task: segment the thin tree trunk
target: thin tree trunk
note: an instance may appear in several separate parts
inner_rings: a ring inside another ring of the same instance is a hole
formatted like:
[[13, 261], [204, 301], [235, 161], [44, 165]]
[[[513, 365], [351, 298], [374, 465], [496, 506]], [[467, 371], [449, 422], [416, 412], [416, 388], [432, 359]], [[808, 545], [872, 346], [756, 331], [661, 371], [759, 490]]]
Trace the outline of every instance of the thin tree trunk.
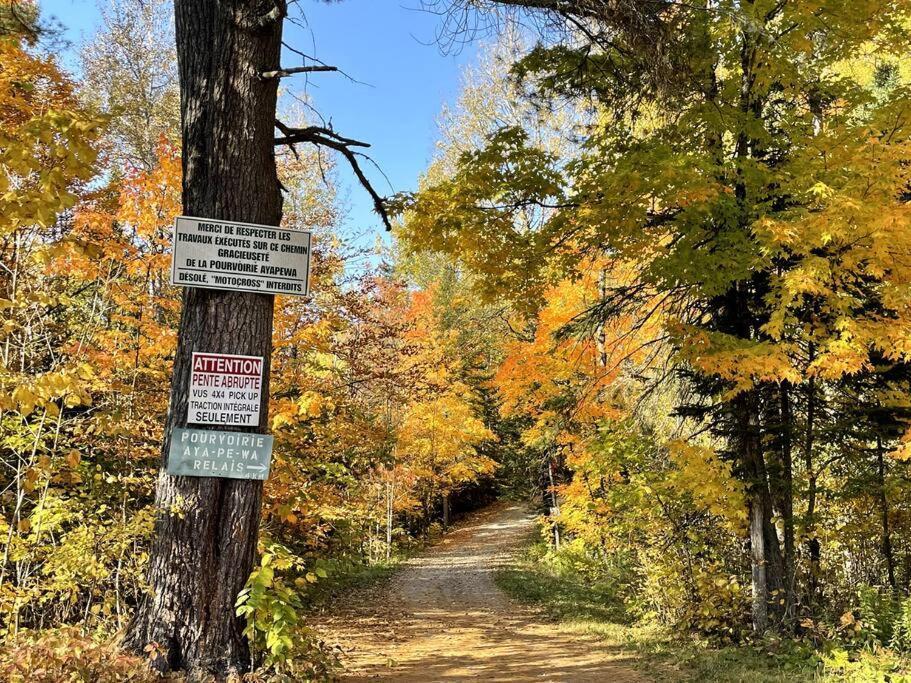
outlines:
[[[548, 474], [552, 499], [551, 516], [553, 518], [559, 514], [559, 503], [554, 482], [552, 461], [548, 458]], [[558, 522], [554, 521], [553, 526], [555, 549], [559, 552], [561, 543], [559, 527]]]
[[795, 538], [793, 508], [793, 474], [792, 451], [792, 418], [790, 388], [789, 382], [782, 382], [779, 388], [780, 398], [781, 437], [780, 442], [780, 463], [779, 506], [783, 522], [784, 570], [784, 620], [791, 620], [795, 606]]
[[750, 532], [752, 567], [752, 620], [754, 633], [763, 634], [769, 628], [768, 600], [767, 565], [765, 559], [764, 524], [762, 503], [755, 499], [751, 502], [750, 511]]
[[[815, 378], [810, 376], [807, 386], [808, 391], [807, 404], [807, 424], [804, 445], [804, 465], [808, 478], [807, 509], [805, 527], [804, 531], [807, 538], [807, 549], [809, 560], [809, 575], [807, 585], [807, 602], [811, 607], [814, 603], [817, 595], [820, 566], [820, 544], [816, 535], [816, 518], [815, 511], [817, 491], [817, 474], [814, 469], [813, 454], [815, 438], [816, 394]], [[814, 347], [811, 343], [809, 351], [809, 356], [811, 364], [815, 356]]]
[[448, 492], [443, 494], [442, 502], [443, 514], [443, 523], [444, 527], [448, 528], [450, 524], [450, 496]]
[[[210, 676], [220, 679], [250, 670], [251, 660], [242, 620], [235, 616], [235, 602], [250, 573], [255, 558], [262, 492], [262, 482], [215, 478], [173, 477], [164, 471], [172, 429], [185, 426], [192, 351], [263, 356], [265, 365], [259, 428], [236, 431], [267, 431], [273, 301], [270, 295], [189, 288], [185, 289], [156, 497], [157, 518], [148, 571], [149, 590], [128, 628], [124, 645], [139, 654], [152, 644], [152, 666], [160, 671], [188, 670], [192, 679]], [[272, 225], [280, 224], [282, 203], [273, 150], [277, 80], [260, 78], [259, 73], [278, 67], [285, 2], [175, 0], [175, 12], [181, 98], [183, 170], [183, 209], [186, 215]]]
[[386, 487], [386, 561], [388, 562], [391, 558], [392, 537], [393, 527], [393, 485], [391, 481], [388, 481]]
[[882, 551], [886, 564], [888, 581], [892, 590], [896, 591], [895, 565], [891, 539], [888, 502], [886, 490], [885, 475], [885, 466], [882, 440], [881, 436], [877, 435], [876, 443], [878, 490], [878, 502], [880, 509], [882, 532]]

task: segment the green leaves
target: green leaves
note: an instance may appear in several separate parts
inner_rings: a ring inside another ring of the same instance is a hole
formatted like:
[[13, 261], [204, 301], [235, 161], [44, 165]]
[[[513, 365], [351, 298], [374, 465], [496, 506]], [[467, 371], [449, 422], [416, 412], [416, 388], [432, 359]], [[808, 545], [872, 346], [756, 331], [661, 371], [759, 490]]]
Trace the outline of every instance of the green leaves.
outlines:
[[547, 229], [547, 216], [566, 201], [563, 176], [553, 155], [530, 144], [527, 132], [517, 128], [505, 128], [491, 135], [485, 149], [463, 153], [456, 175], [423, 189], [402, 205], [404, 222], [399, 235], [414, 247], [459, 256], [473, 271], [482, 275], [478, 282], [487, 298], [499, 296], [520, 297], [527, 292], [538, 292], [545, 282], [543, 270], [553, 245]]
[[[300, 591], [329, 575], [323, 567], [316, 567], [306, 572], [304, 560], [282, 545], [266, 539], [259, 566], [254, 569], [236, 601], [236, 614], [246, 619], [247, 625], [244, 632], [264, 666], [280, 672], [294, 673], [300, 661], [306, 661], [308, 667], [321, 662], [320, 647], [309, 630], [304, 627], [301, 618], [304, 608]], [[289, 583], [295, 573], [302, 574]]]

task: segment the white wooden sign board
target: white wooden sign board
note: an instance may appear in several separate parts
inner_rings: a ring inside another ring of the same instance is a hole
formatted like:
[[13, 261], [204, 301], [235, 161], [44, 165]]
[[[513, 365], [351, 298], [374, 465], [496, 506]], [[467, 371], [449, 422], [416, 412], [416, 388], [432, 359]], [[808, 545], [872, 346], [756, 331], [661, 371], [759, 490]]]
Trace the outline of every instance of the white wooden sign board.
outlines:
[[309, 294], [310, 253], [312, 237], [310, 231], [296, 231], [270, 226], [180, 216], [176, 218], [173, 235], [171, 285], [302, 296]]
[[260, 357], [224, 354], [196, 353], [192, 353], [192, 367], [187, 420], [188, 424], [242, 426], [257, 427], [259, 423], [264, 358]]

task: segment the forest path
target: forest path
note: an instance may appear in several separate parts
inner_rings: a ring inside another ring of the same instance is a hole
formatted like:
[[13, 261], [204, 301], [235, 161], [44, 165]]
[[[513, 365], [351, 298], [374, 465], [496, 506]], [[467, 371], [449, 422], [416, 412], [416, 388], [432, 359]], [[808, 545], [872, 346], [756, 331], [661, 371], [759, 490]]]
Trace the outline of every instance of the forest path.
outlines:
[[401, 681], [597, 681], [605, 683], [637, 683], [648, 680], [632, 668], [630, 655], [595, 638], [567, 631], [540, 612], [512, 601], [493, 582], [497, 568], [508, 564], [515, 552], [534, 530], [533, 516], [524, 505], [499, 503], [471, 515], [433, 547], [406, 562], [388, 582], [376, 588], [356, 591], [326, 608], [329, 614], [316, 618], [314, 625], [328, 643], [341, 645], [346, 672], [342, 681], [388, 680]]

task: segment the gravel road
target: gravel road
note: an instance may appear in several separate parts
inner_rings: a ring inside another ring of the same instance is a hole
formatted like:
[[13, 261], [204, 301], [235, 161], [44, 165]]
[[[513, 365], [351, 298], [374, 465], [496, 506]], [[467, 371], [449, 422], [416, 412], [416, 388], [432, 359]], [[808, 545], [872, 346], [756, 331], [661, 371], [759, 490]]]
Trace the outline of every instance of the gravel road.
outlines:
[[473, 514], [435, 545], [409, 561], [384, 585], [370, 590], [355, 591], [331, 607], [313, 624], [329, 644], [339, 644], [344, 651], [345, 681], [597, 681], [605, 683], [637, 683], [648, 680], [632, 668], [631, 655], [592, 638], [567, 631], [536, 610], [514, 603], [496, 586], [493, 577], [497, 568], [509, 563], [516, 550], [533, 530], [533, 517], [524, 506], [500, 503]]

